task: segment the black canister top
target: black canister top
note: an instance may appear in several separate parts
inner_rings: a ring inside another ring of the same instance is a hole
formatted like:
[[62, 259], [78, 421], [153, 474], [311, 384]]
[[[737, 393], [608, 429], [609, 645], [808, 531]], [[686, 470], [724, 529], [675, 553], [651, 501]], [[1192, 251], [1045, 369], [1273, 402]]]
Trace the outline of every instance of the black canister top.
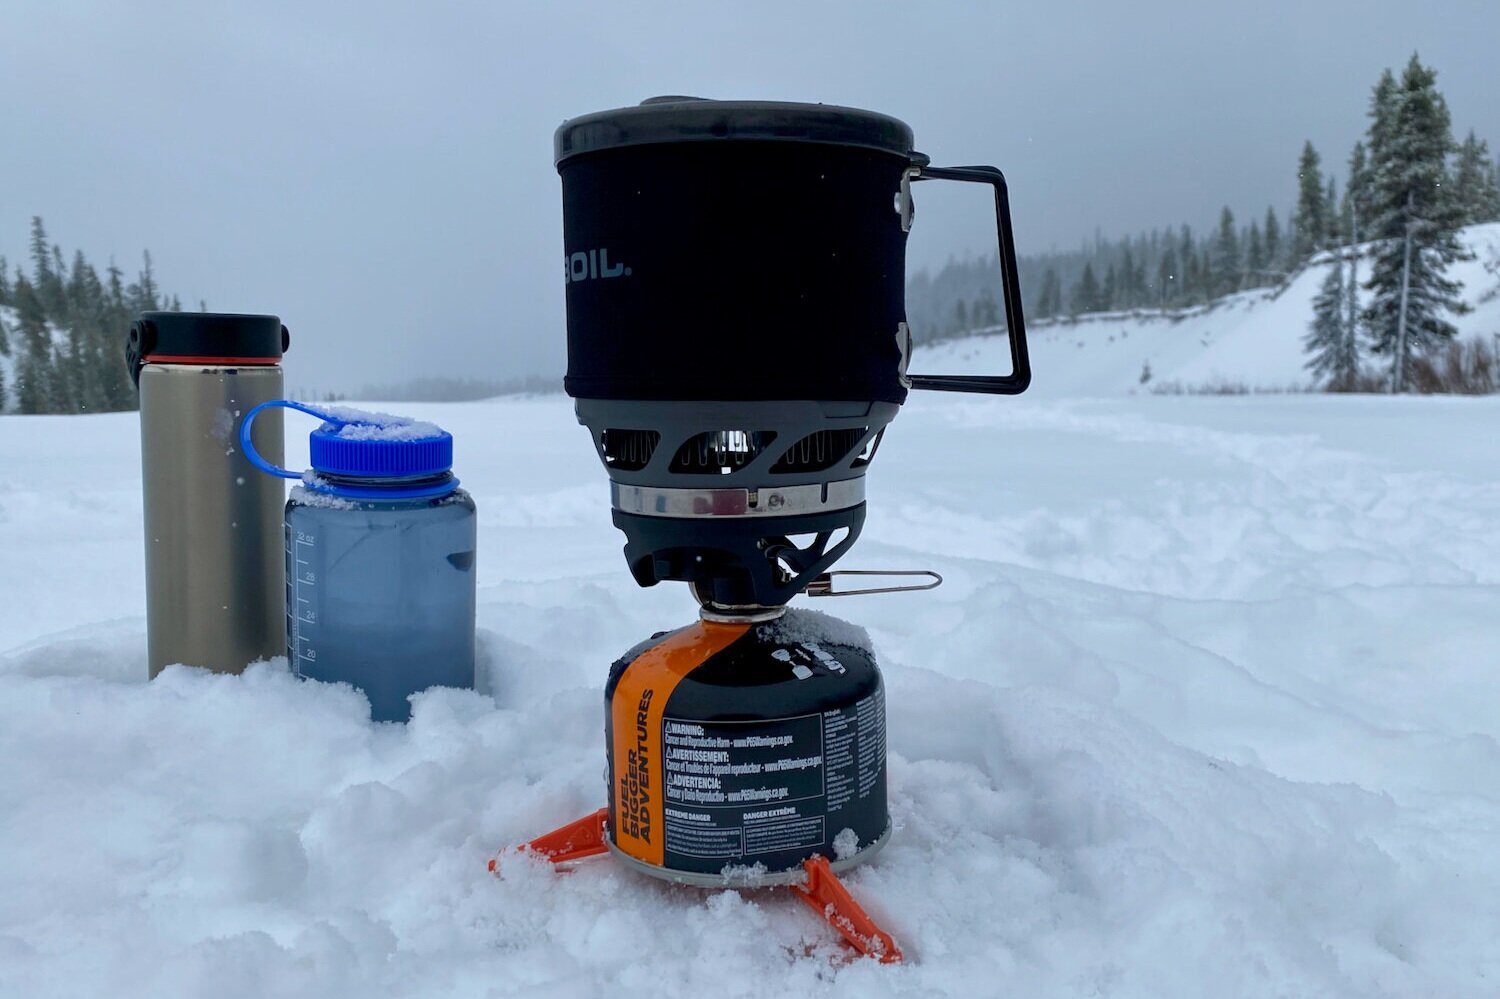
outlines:
[[127, 360], [134, 378], [138, 380], [140, 367], [147, 362], [224, 364], [273, 364], [279, 360], [289, 345], [289, 335], [278, 316], [267, 315], [152, 311], [142, 313], [129, 330], [126, 348]]
[[566, 120], [554, 134], [554, 162], [558, 165], [577, 155], [622, 147], [652, 144], [727, 141], [783, 141], [851, 146], [912, 157], [914, 137], [910, 127], [896, 118], [870, 111], [831, 105], [757, 101], [719, 101], [692, 97], [668, 96], [651, 98], [636, 106], [598, 112]]

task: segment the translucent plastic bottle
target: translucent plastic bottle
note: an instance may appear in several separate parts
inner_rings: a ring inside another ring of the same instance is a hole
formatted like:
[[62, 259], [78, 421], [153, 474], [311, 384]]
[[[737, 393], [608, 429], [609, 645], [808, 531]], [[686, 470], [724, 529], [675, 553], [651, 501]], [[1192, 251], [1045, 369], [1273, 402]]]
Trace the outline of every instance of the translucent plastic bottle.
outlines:
[[335, 407], [318, 409], [278, 399], [250, 412], [242, 425], [248, 429], [259, 409], [284, 405], [325, 420], [309, 437], [312, 470], [300, 476], [262, 461], [247, 444], [246, 455], [265, 472], [303, 480], [293, 491], [285, 509], [287, 584], [287, 654], [295, 673], [306, 678], [349, 683], [366, 692], [374, 721], [406, 721], [410, 715], [409, 695], [433, 686], [474, 687], [476, 506], [451, 473], [453, 437], [431, 424]]

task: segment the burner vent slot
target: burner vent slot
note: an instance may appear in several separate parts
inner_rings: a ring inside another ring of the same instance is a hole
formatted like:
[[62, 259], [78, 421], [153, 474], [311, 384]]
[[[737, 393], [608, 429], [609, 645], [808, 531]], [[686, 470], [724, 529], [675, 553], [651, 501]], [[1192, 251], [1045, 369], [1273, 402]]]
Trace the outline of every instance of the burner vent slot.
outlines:
[[747, 466], [764, 452], [776, 438], [776, 433], [771, 431], [716, 430], [702, 432], [683, 443], [674, 456], [669, 469], [671, 473], [694, 474], [729, 474]]
[[601, 447], [606, 467], [628, 471], [637, 471], [647, 467], [660, 441], [661, 433], [652, 430], [622, 429], [610, 428], [601, 433]]
[[851, 464], [851, 468], [861, 468], [867, 466], [873, 458], [885, 433], [885, 428], [883, 427], [869, 439], [860, 453]]
[[869, 430], [866, 426], [853, 428], [820, 430], [805, 436], [786, 451], [770, 470], [774, 473], [815, 472], [831, 468], [844, 460]]

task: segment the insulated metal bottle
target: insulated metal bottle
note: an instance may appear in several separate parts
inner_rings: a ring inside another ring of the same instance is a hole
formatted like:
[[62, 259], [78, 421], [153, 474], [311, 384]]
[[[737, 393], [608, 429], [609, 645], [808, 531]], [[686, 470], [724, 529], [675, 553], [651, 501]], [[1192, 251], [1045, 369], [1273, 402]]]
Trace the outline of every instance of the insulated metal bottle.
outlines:
[[[258, 473], [244, 457], [237, 438], [240, 420], [257, 405], [285, 394], [280, 359], [290, 339], [278, 316], [147, 312], [131, 328], [125, 353], [139, 389], [147, 594], [148, 671], [153, 678], [168, 665], [186, 664], [237, 674], [249, 663], [285, 653], [283, 483]], [[253, 441], [260, 453], [279, 463], [283, 457], [283, 425], [279, 409], [256, 425]]]

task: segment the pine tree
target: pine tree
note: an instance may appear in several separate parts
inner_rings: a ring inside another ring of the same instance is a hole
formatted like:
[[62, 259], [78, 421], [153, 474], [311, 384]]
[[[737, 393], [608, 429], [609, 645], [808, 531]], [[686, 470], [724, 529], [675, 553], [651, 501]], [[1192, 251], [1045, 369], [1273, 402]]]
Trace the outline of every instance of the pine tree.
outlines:
[[1086, 263], [1080, 280], [1074, 288], [1071, 297], [1071, 312], [1075, 315], [1100, 311], [1101, 307], [1100, 301], [1101, 295], [1099, 285], [1091, 263]]
[[1364, 172], [1364, 195], [1370, 211], [1365, 214], [1367, 218], [1373, 219], [1375, 212], [1375, 186], [1377, 164], [1389, 158], [1394, 127], [1395, 107], [1398, 97], [1398, 87], [1391, 70], [1385, 69], [1373, 90], [1367, 116], [1370, 120], [1367, 130], [1367, 160]]
[[1341, 215], [1338, 198], [1335, 178], [1330, 174], [1327, 183], [1325, 197], [1324, 220], [1325, 227], [1324, 238], [1324, 245], [1329, 247], [1338, 245], [1340, 235], [1343, 230], [1340, 224]]
[[1061, 283], [1055, 268], [1049, 267], [1044, 275], [1040, 299], [1040, 315], [1044, 318], [1051, 318], [1059, 315], [1062, 311]]
[[1472, 128], [1458, 149], [1452, 184], [1454, 197], [1461, 208], [1465, 225], [1491, 221], [1497, 218], [1496, 208], [1500, 203], [1500, 192], [1495, 185], [1494, 170], [1489, 158], [1487, 143], [1477, 139]]
[[152, 260], [149, 251], [143, 251], [143, 269], [140, 273], [136, 282], [127, 289], [131, 313], [162, 310], [162, 306], [158, 298], [158, 289], [155, 282], [152, 266]]
[[1241, 259], [1239, 243], [1233, 215], [1228, 206], [1224, 206], [1221, 213], [1218, 231], [1214, 240], [1210, 262], [1211, 285], [1210, 298], [1238, 291], [1241, 271]]
[[[0, 319], [0, 357], [11, 357], [12, 350], [6, 323]], [[5, 413], [9, 407], [9, 396], [4, 372], [0, 370], [0, 414]], [[0, 257], [0, 279], [4, 279], [4, 285], [6, 293], [6, 301], [2, 304], [11, 304], [11, 292], [6, 275], [6, 265], [3, 257]]]
[[1112, 263], [1108, 266], [1101, 291], [1101, 308], [1105, 310], [1111, 310], [1117, 307], [1120, 290], [1116, 267]]
[[976, 327], [983, 329], [993, 328], [999, 326], [1001, 322], [999, 310], [996, 302], [989, 289], [984, 289], [976, 300], [971, 313]]
[[1350, 243], [1363, 243], [1367, 238], [1366, 221], [1370, 216], [1370, 173], [1364, 143], [1357, 141], [1352, 149], [1349, 161], [1349, 175], [1345, 191], [1343, 217], [1354, 220], [1354, 225], [1349, 234]]
[[1267, 272], [1279, 272], [1275, 275], [1268, 273], [1263, 276], [1268, 284], [1273, 276], [1279, 279], [1283, 266], [1282, 256], [1283, 252], [1281, 228], [1275, 208], [1268, 205], [1264, 225], [1265, 265]]
[[113, 359], [103, 370], [103, 388], [108, 408], [115, 410], [137, 409], [139, 405], [138, 393], [125, 363], [123, 353], [124, 338], [133, 318], [127, 303], [122, 270], [112, 260], [107, 270], [108, 280], [104, 290], [104, 326], [108, 341], [106, 355], [112, 355]]
[[33, 216], [31, 221], [30, 254], [33, 267], [32, 286], [46, 318], [60, 317], [65, 308], [65, 299], [62, 280], [54, 266], [54, 248], [49, 246], [43, 220], [38, 216]]
[[1291, 264], [1295, 269], [1323, 247], [1327, 230], [1326, 197], [1319, 168], [1320, 158], [1310, 141], [1306, 141], [1300, 158], [1298, 170], [1299, 188], [1298, 200], [1292, 221], [1293, 226]]
[[9, 306], [13, 304], [12, 297], [12, 292], [8, 275], [8, 265], [5, 257], [0, 254], [0, 306]]
[[115, 359], [104, 323], [104, 301], [103, 288], [98, 276], [80, 250], [74, 256], [67, 285], [69, 350], [68, 365], [72, 397], [70, 411], [101, 411], [109, 408], [105, 387], [106, 369]]
[[1435, 86], [1436, 74], [1413, 55], [1399, 82], [1388, 85], [1389, 70], [1377, 86], [1370, 130], [1371, 203], [1370, 233], [1374, 241], [1372, 273], [1365, 286], [1373, 294], [1363, 313], [1374, 353], [1391, 357], [1391, 391], [1400, 392], [1407, 388], [1411, 358], [1455, 337], [1456, 329], [1442, 314], [1464, 312], [1457, 283], [1446, 277], [1447, 265], [1466, 256], [1456, 237], [1464, 216], [1446, 183], [1446, 159], [1453, 146], [1447, 104]]
[[1357, 341], [1346, 321], [1345, 305], [1346, 293], [1343, 258], [1339, 258], [1331, 266], [1313, 303], [1314, 313], [1304, 344], [1309, 357], [1306, 366], [1326, 387], [1336, 390], [1348, 390], [1356, 384], [1358, 375]]
[[1245, 264], [1246, 278], [1243, 284], [1247, 287], [1260, 287], [1265, 283], [1263, 277], [1266, 266], [1264, 245], [1259, 224], [1252, 220], [1246, 243]]
[[1188, 305], [1196, 304], [1202, 300], [1205, 277], [1200, 266], [1200, 258], [1195, 250], [1188, 253], [1182, 266], [1183, 284], [1181, 292], [1181, 300]]
[[970, 329], [970, 322], [966, 302], [960, 298], [955, 306], [951, 330], [954, 334], [962, 334]]
[[1169, 242], [1162, 253], [1158, 264], [1156, 284], [1156, 302], [1158, 306], [1164, 307], [1176, 301], [1178, 280], [1176, 272], [1177, 268], [1176, 252]]
[[1357, 245], [1355, 234], [1358, 223], [1358, 216], [1355, 209], [1353, 200], [1346, 191], [1341, 203], [1339, 210], [1335, 217], [1336, 228], [1339, 235], [1335, 241], [1351, 247]]
[[1178, 255], [1179, 260], [1180, 284], [1178, 291], [1178, 301], [1185, 303], [1191, 303], [1198, 293], [1201, 276], [1198, 272], [1196, 251], [1190, 227], [1183, 225], [1179, 232]]
[[1062, 311], [1060, 282], [1055, 268], [1049, 266], [1044, 274], [1039, 297], [1037, 311], [1038, 318], [1045, 318], [1058, 315]]
[[1136, 282], [1137, 278], [1135, 259], [1128, 242], [1124, 249], [1119, 274], [1119, 288], [1116, 302], [1116, 306], [1120, 308], [1131, 308], [1138, 304], [1136, 296], [1137, 292]]
[[15, 372], [18, 410], [23, 413], [48, 413], [60, 411], [61, 401], [50, 331], [42, 301], [30, 282], [21, 274], [16, 283], [17, 308], [21, 348], [16, 361]]
[[1359, 277], [1358, 272], [1359, 255], [1358, 247], [1353, 241], [1351, 227], [1350, 246], [1346, 256], [1348, 273], [1345, 283], [1345, 305], [1343, 315], [1344, 331], [1348, 341], [1347, 351], [1353, 356], [1353, 372], [1355, 381], [1339, 386], [1346, 390], [1352, 390], [1357, 387], [1361, 319], [1358, 302]]

